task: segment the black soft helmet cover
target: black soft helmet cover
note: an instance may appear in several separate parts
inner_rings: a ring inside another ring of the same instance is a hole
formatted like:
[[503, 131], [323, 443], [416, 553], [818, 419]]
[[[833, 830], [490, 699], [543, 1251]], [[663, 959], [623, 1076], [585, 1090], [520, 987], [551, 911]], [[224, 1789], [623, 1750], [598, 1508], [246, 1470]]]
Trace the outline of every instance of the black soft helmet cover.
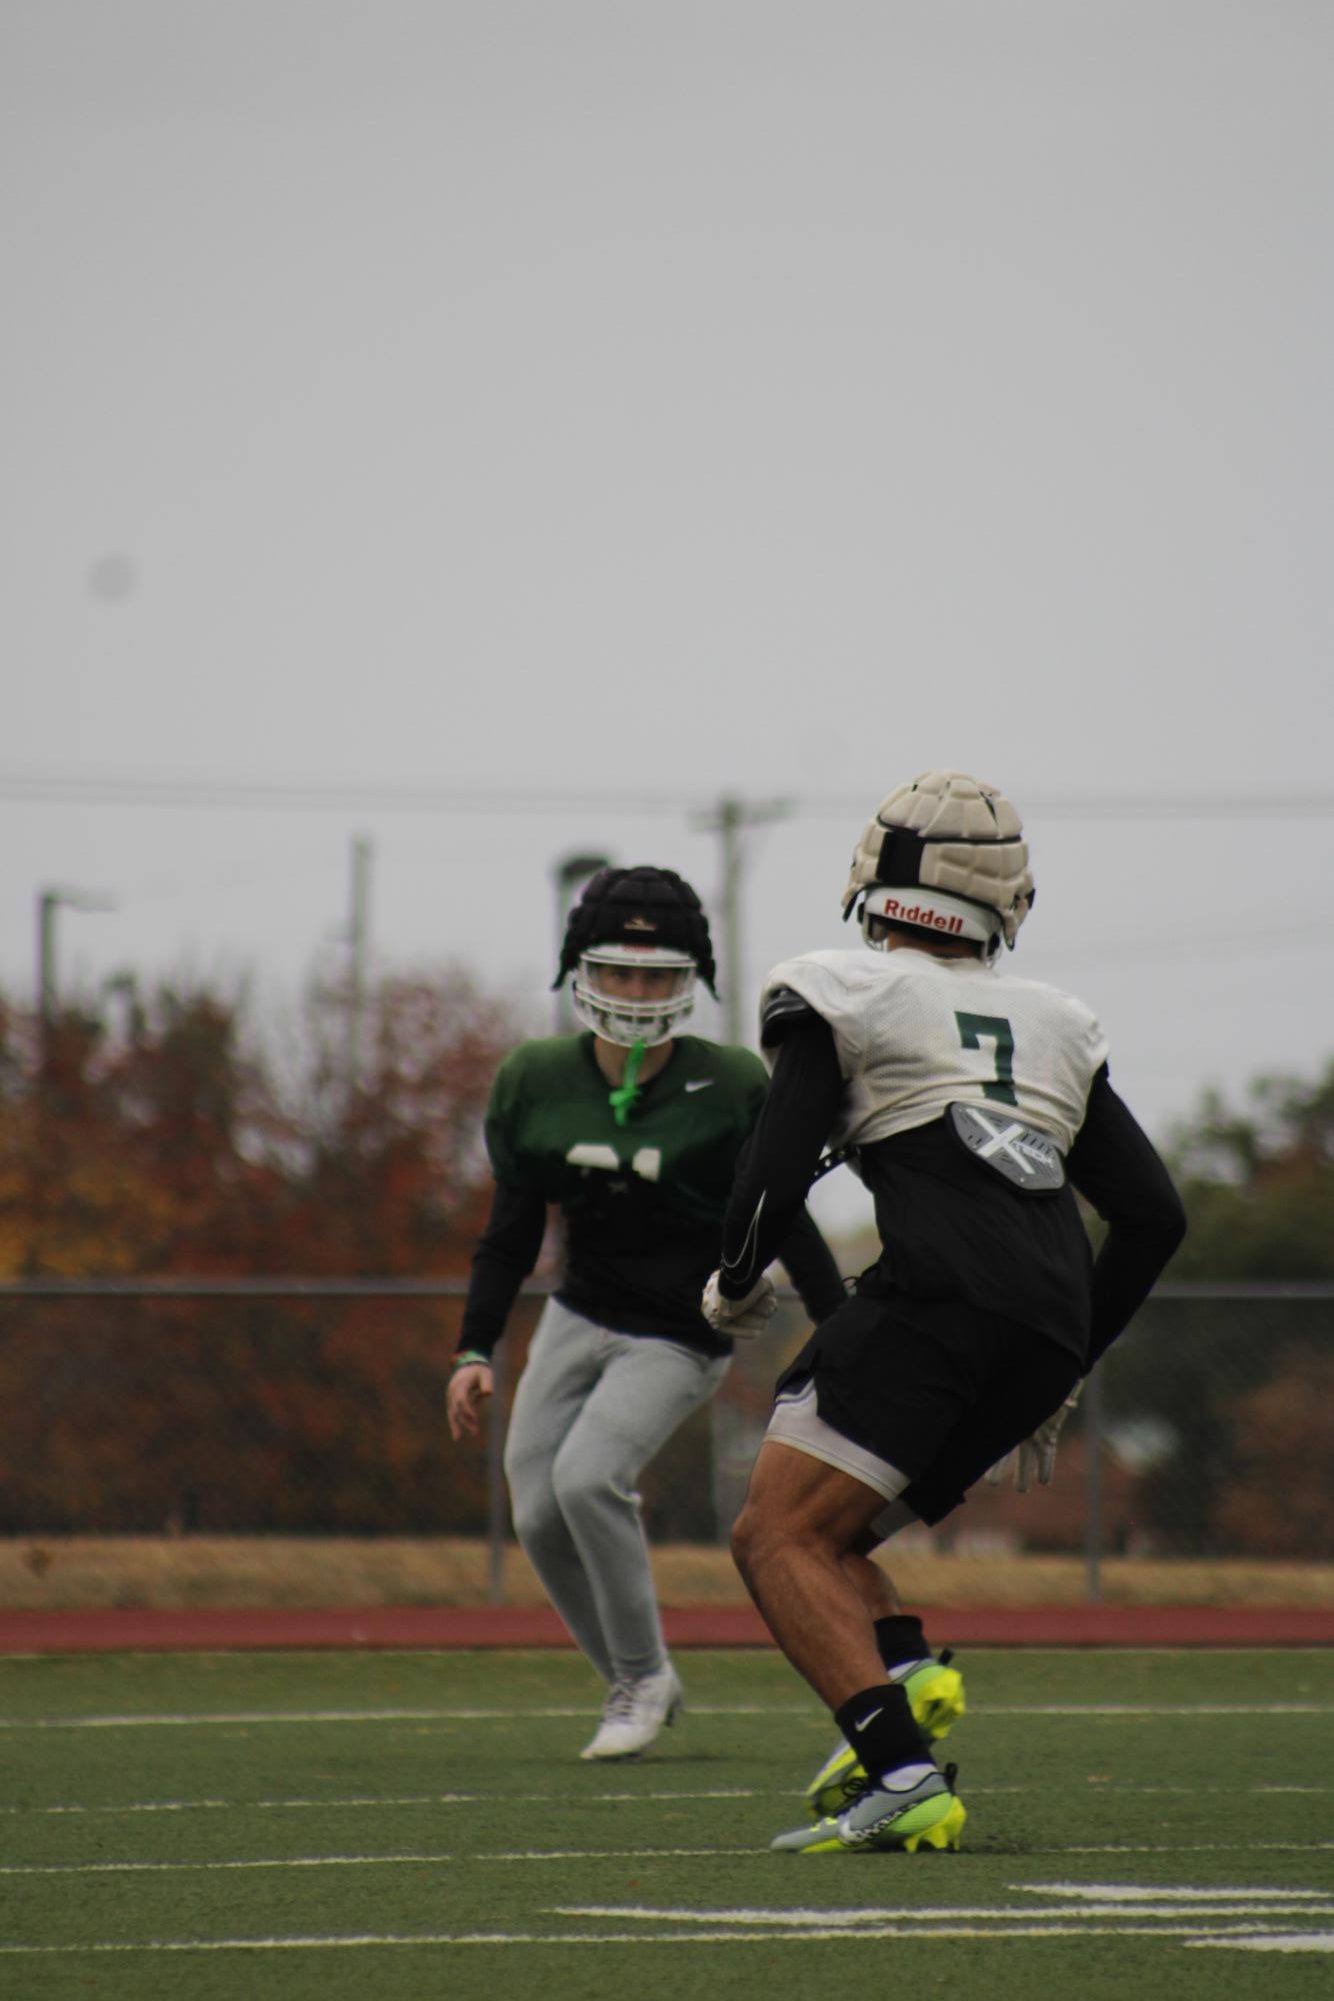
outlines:
[[649, 865], [603, 869], [590, 879], [568, 917], [554, 989], [576, 970], [581, 954], [598, 946], [611, 944], [668, 946], [693, 958], [700, 977], [716, 999], [716, 971], [707, 919], [699, 899], [689, 884], [673, 871]]

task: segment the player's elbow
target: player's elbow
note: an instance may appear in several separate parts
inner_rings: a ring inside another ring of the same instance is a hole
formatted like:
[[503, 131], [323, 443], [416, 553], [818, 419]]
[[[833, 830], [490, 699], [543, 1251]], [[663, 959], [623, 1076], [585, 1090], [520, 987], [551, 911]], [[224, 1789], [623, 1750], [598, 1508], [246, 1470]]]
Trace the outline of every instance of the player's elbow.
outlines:
[[1187, 1218], [1185, 1209], [1175, 1189], [1168, 1184], [1155, 1192], [1152, 1202], [1141, 1202], [1134, 1210], [1112, 1220], [1109, 1236], [1154, 1272], [1161, 1272], [1178, 1250], [1187, 1232]]
[[1172, 1202], [1160, 1205], [1151, 1216], [1141, 1218], [1135, 1228], [1134, 1234], [1146, 1274], [1152, 1274], [1152, 1282], [1156, 1282], [1171, 1262], [1186, 1235], [1187, 1221], [1184, 1209], [1174, 1195]]
[[1187, 1233], [1188, 1223], [1185, 1207], [1175, 1189], [1171, 1189], [1170, 1194], [1165, 1194], [1155, 1226], [1163, 1265], [1167, 1263], [1180, 1247]]

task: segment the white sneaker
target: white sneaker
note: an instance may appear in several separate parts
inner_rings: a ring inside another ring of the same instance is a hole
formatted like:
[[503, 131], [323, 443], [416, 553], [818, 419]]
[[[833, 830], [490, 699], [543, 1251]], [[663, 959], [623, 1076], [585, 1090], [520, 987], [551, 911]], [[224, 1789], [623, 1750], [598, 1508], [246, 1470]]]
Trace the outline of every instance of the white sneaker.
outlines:
[[664, 1725], [671, 1725], [684, 1706], [681, 1685], [672, 1664], [668, 1662], [649, 1676], [614, 1682], [606, 1699], [598, 1732], [580, 1754], [584, 1760], [622, 1759], [638, 1757], [655, 1739]]

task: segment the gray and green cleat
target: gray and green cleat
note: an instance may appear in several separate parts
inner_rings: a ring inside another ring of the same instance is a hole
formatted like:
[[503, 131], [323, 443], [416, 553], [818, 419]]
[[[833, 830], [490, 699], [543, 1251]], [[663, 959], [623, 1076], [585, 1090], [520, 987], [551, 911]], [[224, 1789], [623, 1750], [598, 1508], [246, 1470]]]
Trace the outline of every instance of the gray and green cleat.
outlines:
[[[954, 1723], [964, 1715], [966, 1706], [962, 1674], [949, 1665], [952, 1653], [946, 1648], [938, 1658], [928, 1658], [894, 1677], [907, 1694], [917, 1726], [925, 1739], [936, 1741], [945, 1737]], [[857, 1798], [866, 1785], [866, 1774], [856, 1752], [841, 1737], [806, 1789], [805, 1800], [813, 1820], [837, 1815]]]
[[772, 1849], [806, 1853], [897, 1851], [912, 1853], [925, 1846], [943, 1851], [957, 1849], [967, 1814], [953, 1790], [956, 1768], [952, 1765], [943, 1773], [932, 1771], [916, 1785], [902, 1792], [863, 1784], [853, 1802], [836, 1815], [822, 1818], [815, 1824], [777, 1836], [771, 1844]]

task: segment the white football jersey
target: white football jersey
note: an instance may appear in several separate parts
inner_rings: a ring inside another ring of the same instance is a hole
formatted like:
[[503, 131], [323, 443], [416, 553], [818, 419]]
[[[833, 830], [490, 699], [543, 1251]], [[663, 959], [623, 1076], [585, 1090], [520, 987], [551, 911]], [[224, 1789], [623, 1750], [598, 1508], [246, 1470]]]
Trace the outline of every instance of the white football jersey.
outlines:
[[976, 958], [944, 958], [906, 946], [882, 953], [864, 948], [818, 951], [780, 963], [767, 978], [760, 1010], [776, 988], [790, 988], [830, 1024], [849, 1089], [844, 1112], [830, 1139], [834, 1146], [862, 1146], [941, 1118], [952, 1102], [1004, 1104], [1067, 1152], [1083, 1122], [1090, 1083], [1107, 1056], [1105, 1038], [1093, 1013], [1076, 998], [1045, 984], [1016, 977]]

